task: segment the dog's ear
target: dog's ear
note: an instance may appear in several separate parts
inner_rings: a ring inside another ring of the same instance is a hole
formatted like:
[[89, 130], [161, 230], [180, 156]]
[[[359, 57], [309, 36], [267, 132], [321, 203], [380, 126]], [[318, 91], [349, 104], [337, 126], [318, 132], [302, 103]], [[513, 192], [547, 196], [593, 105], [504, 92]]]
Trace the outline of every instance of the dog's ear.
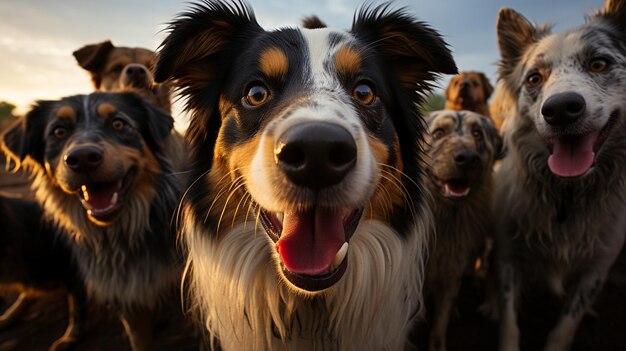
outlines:
[[385, 4], [375, 7], [364, 6], [356, 15], [352, 27], [352, 33], [359, 39], [381, 51], [388, 63], [395, 71], [396, 77], [407, 90], [428, 90], [432, 81], [441, 74], [457, 74], [457, 68], [447, 45], [439, 34], [424, 23], [416, 20], [401, 10], [393, 10], [389, 8], [390, 4]]
[[194, 158], [201, 160], [208, 170], [211, 166], [214, 146], [221, 123], [219, 108], [220, 89], [233, 59], [237, 52], [244, 50], [242, 45], [264, 32], [257, 22], [251, 9], [241, 2], [224, 2], [216, 0], [205, 0], [171, 22], [168, 28], [169, 34], [160, 46], [154, 72], [156, 82], [172, 81], [183, 97], [187, 98], [187, 109], [195, 111], [191, 117], [187, 135]]
[[26, 115], [13, 123], [2, 135], [2, 151], [13, 161], [19, 166], [26, 160], [31, 160], [43, 165], [44, 143], [44, 133], [46, 121], [46, 117], [50, 111], [54, 102], [50, 101], [38, 101]]
[[481, 123], [486, 136], [491, 142], [494, 148], [494, 161], [503, 159], [506, 154], [503, 139], [494, 123], [493, 119], [487, 116], [483, 116], [481, 119]]
[[606, 0], [602, 9], [596, 12], [595, 16], [603, 18], [608, 20], [622, 32], [626, 35], [626, 0]]
[[183, 93], [190, 93], [196, 89], [207, 86], [216, 78], [221, 62], [229, 60], [228, 54], [237, 40], [255, 32], [261, 32], [262, 28], [258, 24], [251, 9], [242, 3], [235, 2], [229, 3], [216, 0], [208, 0], [200, 4], [196, 5], [188, 12], [181, 15], [168, 26], [169, 34], [160, 46], [155, 67], [155, 82], [162, 82], [171, 78], [177, 80], [178, 86], [183, 87]]
[[152, 149], [160, 149], [167, 137], [169, 136], [174, 124], [174, 120], [170, 113], [167, 111], [141, 96], [133, 93], [123, 93], [130, 102], [130, 106], [142, 106], [147, 118], [141, 118], [142, 132], [144, 138]]
[[303, 28], [309, 29], [313, 29], [326, 28], [327, 26], [320, 18], [314, 15], [306, 17], [302, 20], [302, 24]]
[[494, 89], [489, 80], [485, 74], [481, 72], [478, 72], [479, 76], [481, 80], [484, 96], [486, 101], [492, 94]]
[[101, 71], [110, 52], [115, 46], [109, 41], [104, 41], [104, 42], [96, 44], [87, 45], [73, 52], [73, 55], [76, 59], [80, 67], [90, 72], [95, 89], [99, 89], [101, 82]]
[[501, 8], [499, 12], [496, 26], [497, 28], [497, 38], [501, 56], [500, 69], [501, 75], [507, 75], [512, 72], [528, 46], [538, 41], [540, 37], [541, 31], [534, 27], [525, 17], [513, 10], [508, 8]]

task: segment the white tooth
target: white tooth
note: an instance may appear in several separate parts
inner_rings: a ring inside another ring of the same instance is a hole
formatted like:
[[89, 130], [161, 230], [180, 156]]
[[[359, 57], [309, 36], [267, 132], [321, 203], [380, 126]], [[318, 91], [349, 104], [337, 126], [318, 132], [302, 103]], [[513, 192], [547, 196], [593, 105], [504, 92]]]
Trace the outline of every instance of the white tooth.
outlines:
[[82, 204], [85, 208], [86, 209], [89, 211], [90, 211], [94, 208], [91, 205], [84, 200], [82, 199], [80, 199], [80, 200]]
[[446, 194], [450, 194], [451, 192], [448, 184], [446, 183], [444, 186], [444, 193]]
[[333, 268], [337, 268], [344, 260], [347, 254], [349, 245], [348, 242], [344, 242], [343, 244], [337, 253], [334, 259], [332, 264]]
[[469, 194], [470, 190], [470, 188], [467, 188], [463, 193], [462, 195], [465, 196]]
[[86, 202], [87, 201], [89, 200], [89, 196], [86, 185], [82, 185], [81, 187], [82, 193], [83, 191], [83, 196]]
[[276, 217], [281, 224], [284, 223], [284, 213], [276, 213]]
[[112, 197], [110, 203], [112, 204], [110, 205], [115, 205], [117, 203], [118, 199], [118, 194], [119, 193], [115, 192]]

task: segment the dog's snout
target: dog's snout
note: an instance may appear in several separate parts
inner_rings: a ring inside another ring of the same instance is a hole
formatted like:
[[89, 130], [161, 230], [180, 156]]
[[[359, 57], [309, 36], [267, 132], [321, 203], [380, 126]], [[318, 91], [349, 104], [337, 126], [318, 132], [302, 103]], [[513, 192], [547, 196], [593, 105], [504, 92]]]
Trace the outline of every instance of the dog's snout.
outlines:
[[144, 77], [148, 74], [146, 67], [140, 64], [128, 64], [125, 68], [125, 74], [131, 78], [139, 78]]
[[561, 126], [571, 124], [578, 120], [584, 113], [586, 109], [586, 103], [584, 98], [580, 94], [573, 92], [566, 92], [551, 96], [544, 102], [541, 111], [544, 118], [547, 123], [554, 126]]
[[80, 147], [76, 147], [70, 150], [64, 157], [64, 161], [71, 170], [77, 173], [87, 173], [92, 172], [97, 169], [100, 164], [102, 163], [104, 154], [102, 149], [94, 146], [82, 146]]
[[454, 162], [460, 169], [464, 170], [468, 170], [472, 169], [476, 167], [480, 164], [480, 157], [478, 153], [474, 151], [465, 149], [464, 150], [460, 150], [454, 153]]
[[308, 123], [291, 127], [279, 137], [275, 151], [275, 159], [280, 168], [293, 183], [316, 190], [336, 184], [342, 181], [349, 172], [355, 166], [357, 151], [356, 144], [351, 134], [343, 127], [328, 123]]

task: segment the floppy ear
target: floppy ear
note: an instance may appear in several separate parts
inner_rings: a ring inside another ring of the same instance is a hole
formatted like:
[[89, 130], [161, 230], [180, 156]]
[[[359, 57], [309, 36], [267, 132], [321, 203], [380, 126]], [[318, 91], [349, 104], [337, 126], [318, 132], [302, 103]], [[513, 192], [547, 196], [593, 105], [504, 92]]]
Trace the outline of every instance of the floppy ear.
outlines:
[[487, 100], [492, 94], [494, 89], [486, 75], [480, 71], [479, 75], [482, 82], [482, 84], [485, 100]]
[[547, 32], [547, 29], [538, 30], [525, 18], [514, 10], [507, 8], [501, 8], [499, 12], [496, 26], [497, 28], [497, 38], [501, 56], [500, 69], [501, 76], [511, 74], [521, 58], [526, 49], [529, 45], [538, 41], [543, 32]]
[[151, 149], [159, 150], [169, 135], [173, 127], [174, 121], [171, 115], [166, 111], [142, 96], [131, 92], [120, 93], [120, 94], [128, 106], [141, 106], [146, 117], [139, 119], [141, 127], [141, 132]]
[[446, 44], [439, 34], [422, 22], [416, 20], [401, 10], [393, 10], [389, 8], [390, 4], [384, 4], [373, 8], [368, 6], [364, 7], [356, 14], [352, 27], [352, 33], [358, 38], [380, 50], [389, 64], [395, 71], [396, 77], [407, 90], [429, 90], [432, 82], [440, 74], [457, 74], [457, 67]]
[[155, 82], [162, 82], [171, 79], [182, 95], [187, 98], [187, 109], [193, 111], [187, 133], [192, 153], [197, 160], [202, 160], [202, 165], [210, 169], [215, 140], [221, 124], [218, 107], [221, 86], [236, 53], [242, 51], [243, 42], [260, 34], [264, 31], [258, 24], [251, 9], [241, 2], [223, 2], [216, 0], [207, 0], [199, 4], [195, 5], [190, 11], [182, 14], [169, 25], [169, 34], [160, 46], [155, 69]]
[[84, 69], [90, 72], [93, 84], [96, 89], [99, 89], [101, 82], [101, 70], [110, 52], [114, 47], [110, 40], [97, 44], [87, 45], [73, 52], [73, 55], [76, 59], [79, 65]]
[[595, 16], [603, 18], [611, 21], [613, 25], [617, 27], [620, 31], [626, 35], [626, 0], [606, 0], [602, 9], [597, 12]]
[[39, 101], [26, 115], [13, 123], [2, 135], [2, 149], [19, 167], [25, 160], [30, 159], [38, 163], [43, 165], [44, 141], [45, 120], [47, 115], [51, 109], [53, 102], [49, 101]]

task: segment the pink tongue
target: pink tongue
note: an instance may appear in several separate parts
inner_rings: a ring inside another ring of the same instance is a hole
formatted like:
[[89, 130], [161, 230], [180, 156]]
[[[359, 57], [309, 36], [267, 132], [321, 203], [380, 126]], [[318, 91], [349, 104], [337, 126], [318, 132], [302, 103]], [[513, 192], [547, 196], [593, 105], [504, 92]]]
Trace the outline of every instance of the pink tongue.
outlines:
[[114, 183], [107, 185], [100, 185], [87, 188], [88, 198], [86, 201], [94, 210], [98, 210], [105, 209], [110, 206], [113, 195], [118, 189], [117, 185]]
[[555, 174], [562, 177], [574, 177], [582, 175], [590, 169], [593, 164], [595, 155], [593, 148], [594, 143], [598, 138], [600, 132], [595, 132], [575, 139], [567, 138], [559, 138], [555, 140], [552, 153], [548, 159], [548, 165], [551, 171]]
[[324, 274], [329, 270], [338, 251], [346, 240], [342, 215], [338, 213], [328, 213], [315, 209], [300, 213], [285, 213], [281, 238], [276, 245], [277, 249], [286, 268], [293, 273], [312, 276]]

